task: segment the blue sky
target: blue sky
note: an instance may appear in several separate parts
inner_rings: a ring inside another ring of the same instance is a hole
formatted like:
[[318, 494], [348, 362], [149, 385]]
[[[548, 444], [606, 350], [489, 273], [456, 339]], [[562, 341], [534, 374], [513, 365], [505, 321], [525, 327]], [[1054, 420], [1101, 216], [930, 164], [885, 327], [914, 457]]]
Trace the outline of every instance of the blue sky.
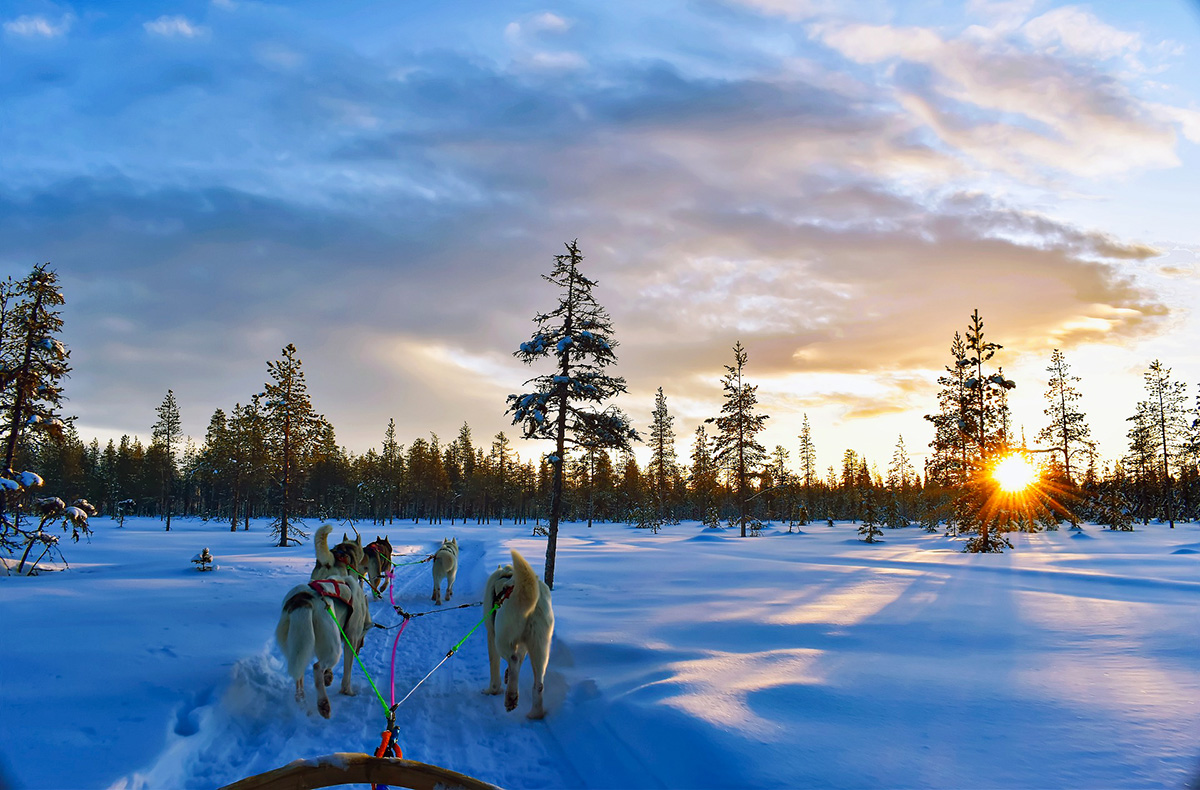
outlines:
[[850, 4], [811, 0], [714, 0], [605, 4], [318, 2], [51, 3], [13, 0], [0, 11], [0, 271], [20, 276], [36, 261], [52, 261], [67, 291], [65, 340], [73, 353], [68, 408], [84, 437], [147, 433], [167, 387], [177, 392], [187, 431], [200, 439], [213, 410], [248, 400], [285, 343], [297, 344], [317, 407], [331, 418], [343, 443], [358, 453], [377, 443], [392, 416], [406, 440], [431, 430], [448, 437], [466, 419], [481, 441], [505, 429], [504, 397], [531, 374], [510, 356], [554, 298], [540, 279], [564, 241], [577, 238], [618, 330], [620, 369], [631, 389], [618, 403], [644, 425], [663, 386], [684, 454], [697, 423], [719, 411], [719, 380], [735, 340], [745, 344], [770, 424], [765, 442], [794, 450], [802, 414], [810, 415], [823, 467], [852, 447], [884, 467], [899, 433], [914, 454], [924, 452], [935, 383], [952, 335], [978, 306], [1018, 388], [1012, 406], [1030, 438], [1039, 430], [1049, 349], [1064, 349], [1105, 456], [1118, 456], [1147, 363], [1158, 356], [1194, 389], [1200, 378], [1195, 310], [1200, 244], [1193, 215], [1200, 175], [1200, 12], [1192, 2], [1066, 4], [1028, 0]]

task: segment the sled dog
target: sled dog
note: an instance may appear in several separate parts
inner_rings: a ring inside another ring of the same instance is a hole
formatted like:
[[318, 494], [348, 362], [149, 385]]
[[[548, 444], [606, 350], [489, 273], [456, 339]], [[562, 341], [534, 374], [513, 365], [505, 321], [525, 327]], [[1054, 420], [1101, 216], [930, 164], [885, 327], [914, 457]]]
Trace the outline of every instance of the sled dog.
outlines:
[[393, 564], [392, 559], [392, 548], [388, 537], [378, 537], [364, 548], [368, 578], [368, 582], [375, 597], [381, 597], [382, 591], [386, 590], [389, 582], [387, 576]]
[[442, 601], [441, 592], [441, 584], [443, 580], [447, 581], [445, 600], [449, 601], [452, 597], [457, 570], [458, 546], [456, 538], [448, 538], [443, 540], [441, 545], [434, 554], [432, 569], [434, 584], [431, 600], [440, 605]]
[[327, 541], [332, 528], [325, 524], [318, 531], [314, 540], [318, 567], [325, 574], [318, 578], [316, 569], [312, 581], [294, 587], [285, 595], [275, 635], [286, 662], [288, 673], [296, 683], [296, 700], [302, 703], [305, 698], [303, 674], [310, 661], [318, 699], [318, 710], [323, 717], [330, 718], [331, 710], [326, 687], [332, 683], [332, 668], [340, 656], [345, 655], [340, 692], [345, 695], [355, 695], [351, 685], [352, 653], [343, 650], [343, 640], [339, 625], [350, 642], [360, 648], [365, 634], [372, 624], [367, 601], [360, 582], [351, 572], [347, 563], [339, 562], [328, 548]]
[[489, 657], [490, 683], [483, 693], [493, 695], [501, 693], [499, 663], [501, 658], [507, 660], [505, 706], [511, 712], [518, 704], [518, 679], [525, 656], [529, 656], [533, 674], [533, 702], [527, 718], [539, 719], [544, 717], [543, 695], [544, 679], [549, 657], [554, 620], [549, 589], [517, 550], [512, 550], [512, 564], [499, 567], [487, 580], [483, 602], [489, 609], [499, 604], [499, 608], [485, 617]]
[[367, 571], [366, 553], [361, 543], [361, 536], [357, 535], [352, 542], [344, 532], [342, 542], [335, 546], [331, 551], [328, 547], [328, 537], [332, 530], [331, 526], [323, 525], [316, 534], [314, 541], [316, 552], [316, 563], [310, 576], [311, 580], [329, 578], [333, 575], [349, 575], [354, 576], [356, 571], [360, 580]]

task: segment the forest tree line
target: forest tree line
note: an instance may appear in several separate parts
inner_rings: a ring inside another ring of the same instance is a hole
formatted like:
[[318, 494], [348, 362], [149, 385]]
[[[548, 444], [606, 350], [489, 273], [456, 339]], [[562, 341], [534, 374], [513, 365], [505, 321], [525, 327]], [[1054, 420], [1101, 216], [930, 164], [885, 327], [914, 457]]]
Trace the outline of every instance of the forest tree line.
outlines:
[[[1146, 395], [1128, 419], [1128, 453], [1101, 466], [1080, 401], [1078, 382], [1061, 351], [1051, 354], [1044, 425], [1033, 449], [1014, 439], [1007, 401], [1013, 383], [992, 363], [1001, 346], [987, 340], [978, 310], [950, 342], [950, 355], [929, 420], [935, 429], [927, 461], [917, 470], [901, 437], [889, 459], [871, 459], [846, 448], [838, 465], [819, 470], [807, 415], [794, 446], [765, 448], [755, 439], [767, 420], [745, 375], [750, 355], [739, 342], [723, 380], [725, 399], [718, 414], [697, 428], [684, 449], [675, 434], [666, 395], [658, 389], [646, 437], [638, 436], [618, 410], [576, 413], [575, 440], [560, 451], [522, 459], [504, 431], [480, 440], [465, 422], [449, 441], [433, 433], [401, 442], [393, 421], [382, 427], [379, 445], [359, 454], [338, 445], [333, 425], [312, 405], [298, 351], [290, 344], [268, 366], [263, 390], [212, 414], [201, 444], [184, 438], [176, 395], [168, 389], [151, 426], [149, 445], [133, 435], [106, 444], [84, 441], [61, 410], [62, 384], [70, 369], [57, 307], [64, 302], [52, 269], [38, 265], [26, 279], [6, 282], [0, 293], [0, 419], [3, 424], [5, 548], [15, 547], [20, 515], [51, 494], [65, 502], [81, 500], [106, 516], [161, 516], [168, 530], [172, 516], [199, 517], [246, 529], [251, 518], [269, 516], [281, 544], [302, 538], [305, 519], [392, 524], [399, 520], [532, 523], [536, 528], [552, 517], [556, 465], [562, 465], [557, 517], [573, 520], [624, 521], [652, 528], [683, 519], [740, 525], [744, 535], [771, 521], [798, 526], [815, 519], [859, 521], [874, 528], [912, 525], [976, 535], [990, 551], [997, 533], [1093, 521], [1124, 530], [1135, 522], [1193, 520], [1200, 516], [1200, 405], [1158, 360], [1145, 373]], [[517, 354], [528, 363], [546, 355], [570, 373], [532, 378], [542, 389], [510, 398], [510, 413], [528, 438], [552, 438], [547, 406], [570, 391], [598, 402], [624, 392], [624, 380], [604, 377], [602, 367], [615, 361], [615, 342], [602, 307], [564, 302], [539, 318], [539, 328]], [[1032, 500], [989, 526], [978, 518], [996, 492], [981, 483], [984, 466], [1011, 451], [1035, 455], [1042, 473]], [[582, 257], [572, 242], [549, 279], [577, 299], [594, 284], [576, 272]], [[46, 483], [35, 491], [20, 484], [20, 470], [35, 470]], [[630, 450], [633, 439], [647, 442], [651, 456], [643, 468]], [[580, 373], [567, 367], [571, 353], [577, 365], [587, 351], [599, 361]], [[545, 327], [567, 315], [566, 342]], [[590, 309], [590, 329], [568, 328]]]

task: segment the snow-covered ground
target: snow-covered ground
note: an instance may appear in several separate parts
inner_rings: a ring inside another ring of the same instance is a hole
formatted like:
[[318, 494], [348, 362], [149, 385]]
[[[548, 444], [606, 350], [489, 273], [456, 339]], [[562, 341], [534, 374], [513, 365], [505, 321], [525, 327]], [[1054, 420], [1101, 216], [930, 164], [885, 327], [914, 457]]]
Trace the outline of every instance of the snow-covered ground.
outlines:
[[[1181, 787], [1195, 775], [1200, 755], [1200, 556], [1200, 527], [1153, 525], [1128, 534], [1088, 530], [1014, 536], [1015, 551], [987, 556], [960, 554], [958, 541], [912, 528], [886, 531], [883, 544], [863, 545], [850, 524], [810, 525], [800, 535], [772, 529], [748, 540], [686, 522], [655, 535], [623, 525], [563, 525], [553, 599], [557, 622], [546, 692], [548, 718], [528, 722], [530, 673], [526, 665], [518, 711], [505, 714], [502, 698], [480, 694], [488, 677], [483, 628], [399, 709], [404, 756], [448, 767], [506, 787], [669, 788], [764, 787]], [[354, 698], [332, 695], [332, 720], [317, 717], [311, 682], [307, 709], [297, 705], [272, 639], [282, 595], [312, 568], [312, 544], [285, 549], [270, 546], [264, 521], [233, 534], [220, 524], [178, 519], [167, 534], [157, 520], [95, 521], [92, 543], [64, 547], [73, 569], [31, 578], [0, 577], [0, 772], [17, 788], [210, 788], [308, 756], [375, 749], [383, 721], [381, 705], [356, 667]], [[515, 546], [540, 570], [545, 546], [526, 526], [397, 524], [384, 528], [358, 524], [367, 539], [386, 532], [398, 552], [427, 555], [444, 536], [457, 535], [462, 554], [454, 604], [478, 601], [487, 575]], [[395, 696], [402, 697], [483, 614], [479, 606], [413, 619], [398, 641]], [[399, 567], [395, 601], [409, 611], [432, 610], [430, 566]], [[394, 630], [370, 634], [362, 657], [386, 698]], [[208, 545], [220, 569], [199, 573], [189, 559]], [[385, 599], [371, 605], [377, 623], [399, 623]]]

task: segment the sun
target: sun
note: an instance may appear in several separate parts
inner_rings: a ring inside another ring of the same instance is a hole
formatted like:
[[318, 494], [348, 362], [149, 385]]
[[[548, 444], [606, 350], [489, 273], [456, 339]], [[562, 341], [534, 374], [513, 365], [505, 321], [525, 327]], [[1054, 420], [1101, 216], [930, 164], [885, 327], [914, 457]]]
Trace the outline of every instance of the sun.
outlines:
[[995, 466], [992, 474], [1002, 490], [1011, 493], [1016, 493], [1022, 491], [1035, 481], [1038, 475], [1036, 467], [1020, 454], [1011, 454], [1000, 460]]

